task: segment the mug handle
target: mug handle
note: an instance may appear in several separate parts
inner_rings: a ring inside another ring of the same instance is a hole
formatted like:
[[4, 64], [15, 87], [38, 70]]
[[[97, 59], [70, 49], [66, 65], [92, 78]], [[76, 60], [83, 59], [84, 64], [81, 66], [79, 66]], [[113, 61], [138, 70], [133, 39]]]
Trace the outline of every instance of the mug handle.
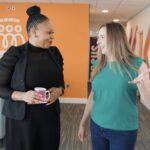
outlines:
[[46, 94], [46, 101], [48, 101], [50, 97], [50, 93], [47, 89]]

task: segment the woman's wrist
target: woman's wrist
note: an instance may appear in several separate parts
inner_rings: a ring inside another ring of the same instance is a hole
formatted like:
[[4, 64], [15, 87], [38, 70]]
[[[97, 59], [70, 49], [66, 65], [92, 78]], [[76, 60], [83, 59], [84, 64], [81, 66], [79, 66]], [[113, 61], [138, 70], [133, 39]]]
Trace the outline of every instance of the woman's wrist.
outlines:
[[88, 120], [83, 119], [85, 120], [82, 119], [80, 122], [81, 127], [82, 126], [86, 126], [85, 125], [87, 121]]
[[11, 96], [11, 99], [14, 101], [25, 101], [23, 99], [25, 92], [15, 91], [14, 91]]
[[61, 91], [60, 94], [61, 97], [64, 93], [64, 88], [61, 86], [59, 87]]

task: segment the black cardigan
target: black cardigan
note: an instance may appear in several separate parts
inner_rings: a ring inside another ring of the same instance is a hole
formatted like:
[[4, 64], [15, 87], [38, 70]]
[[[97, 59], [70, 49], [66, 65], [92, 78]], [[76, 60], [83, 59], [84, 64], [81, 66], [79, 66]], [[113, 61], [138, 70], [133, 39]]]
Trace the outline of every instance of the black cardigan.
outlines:
[[[16, 47], [13, 46], [8, 49], [7, 51], [0, 60], [0, 97], [1, 97], [5, 100], [2, 112], [6, 117], [18, 120], [22, 120], [24, 118], [25, 114], [25, 102], [21, 101], [13, 101], [11, 98], [12, 93], [14, 90], [17, 91], [26, 91], [25, 82], [25, 72], [27, 64], [28, 54], [28, 48], [29, 44], [27, 41], [26, 43], [20, 46]], [[56, 64], [59, 69], [60, 77], [60, 86], [64, 87], [63, 67], [63, 60], [62, 56], [57, 47], [52, 47], [52, 45], [49, 49], [49, 53], [52, 60]], [[60, 111], [59, 106], [59, 101], [54, 102], [56, 103], [51, 104], [57, 109], [55, 110]]]

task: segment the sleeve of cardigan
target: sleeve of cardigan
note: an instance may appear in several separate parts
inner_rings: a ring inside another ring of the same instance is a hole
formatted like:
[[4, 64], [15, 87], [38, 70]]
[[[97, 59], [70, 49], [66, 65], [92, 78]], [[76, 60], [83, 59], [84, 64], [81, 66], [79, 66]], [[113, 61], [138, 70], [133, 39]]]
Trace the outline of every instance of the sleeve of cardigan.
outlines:
[[60, 82], [60, 86], [64, 88], [62, 89], [65, 89], [65, 85], [63, 72], [64, 68], [63, 65], [64, 67], [64, 60], [62, 54], [61, 55], [60, 51], [56, 46], [55, 48], [55, 52], [54, 50], [55, 56], [56, 54], [59, 59], [59, 61], [62, 73], [62, 80]]
[[59, 49], [56, 47], [55, 48], [55, 52], [59, 59], [59, 61], [62, 71], [63, 71], [64, 67], [63, 69], [64, 64], [64, 60], [62, 54], [61, 54]]
[[11, 99], [11, 95], [13, 91], [10, 86], [11, 82], [12, 75], [15, 67], [15, 65], [18, 59], [19, 53], [18, 49], [16, 47], [12, 46], [4, 53], [4, 54], [0, 60], [0, 97], [2, 97], [4, 99]]

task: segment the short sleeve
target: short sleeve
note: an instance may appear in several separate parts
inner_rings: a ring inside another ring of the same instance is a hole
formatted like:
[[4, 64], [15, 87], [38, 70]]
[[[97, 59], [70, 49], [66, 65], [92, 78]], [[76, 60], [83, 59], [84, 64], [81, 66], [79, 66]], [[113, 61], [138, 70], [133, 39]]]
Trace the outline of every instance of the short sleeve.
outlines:
[[96, 60], [94, 60], [92, 61], [92, 65], [95, 69], [98, 63], [98, 61]]
[[138, 69], [139, 69], [142, 64], [144, 61], [144, 59], [140, 57], [137, 57], [133, 59], [133, 63], [137, 70]]

